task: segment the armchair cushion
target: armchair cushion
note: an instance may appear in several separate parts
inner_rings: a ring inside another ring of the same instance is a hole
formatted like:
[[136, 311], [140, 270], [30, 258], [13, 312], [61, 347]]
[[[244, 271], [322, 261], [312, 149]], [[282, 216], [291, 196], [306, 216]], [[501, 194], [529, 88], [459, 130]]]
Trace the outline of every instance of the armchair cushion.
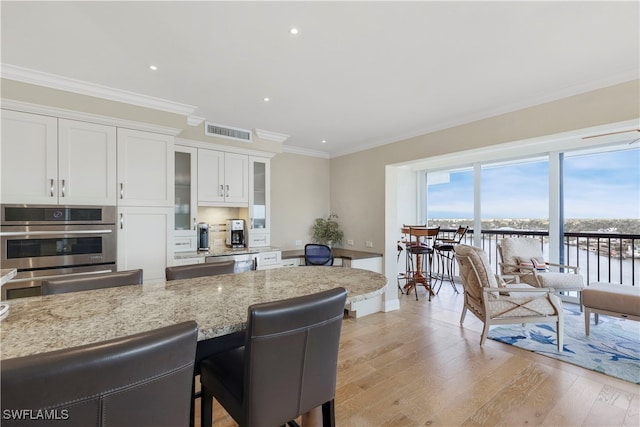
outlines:
[[502, 274], [509, 274], [518, 273], [519, 258], [530, 260], [533, 258], [543, 259], [543, 255], [540, 247], [540, 243], [538, 240], [530, 238], [505, 238], [500, 240], [500, 245], [503, 264], [506, 264], [503, 269]]
[[535, 287], [552, 288], [557, 291], [568, 290], [577, 290], [582, 289], [584, 285], [582, 276], [578, 274], [555, 272], [543, 272], [538, 274], [532, 275], [521, 276], [520, 279], [522, 282], [527, 283]]
[[[534, 292], [510, 292], [509, 297], [497, 299], [491, 298], [486, 298], [486, 308], [488, 316], [492, 319], [517, 317], [536, 316], [552, 316], [558, 313], [557, 309], [550, 303], [545, 294], [537, 294]], [[558, 306], [561, 306], [561, 300], [555, 295], [549, 293], [548, 298], [554, 300]]]
[[[456, 253], [464, 257], [468, 257], [473, 265], [483, 265], [485, 268], [476, 275], [472, 269], [461, 269], [460, 275], [463, 282], [468, 284], [468, 292], [475, 299], [482, 300], [482, 288], [500, 288], [495, 275], [486, 273], [491, 271], [491, 267], [486, 253], [481, 249], [473, 246], [461, 245], [457, 245], [454, 249]], [[498, 299], [499, 292], [492, 292], [491, 295]]]

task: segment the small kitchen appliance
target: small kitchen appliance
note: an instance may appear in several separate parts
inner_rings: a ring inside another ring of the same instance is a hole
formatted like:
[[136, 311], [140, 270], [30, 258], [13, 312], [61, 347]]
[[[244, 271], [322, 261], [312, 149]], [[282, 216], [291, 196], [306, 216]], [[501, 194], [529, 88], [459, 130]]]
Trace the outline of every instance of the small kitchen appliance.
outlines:
[[209, 223], [198, 223], [198, 251], [209, 251]]
[[240, 219], [231, 219], [227, 221], [227, 229], [226, 246], [233, 248], [245, 248], [245, 225], [244, 220]]

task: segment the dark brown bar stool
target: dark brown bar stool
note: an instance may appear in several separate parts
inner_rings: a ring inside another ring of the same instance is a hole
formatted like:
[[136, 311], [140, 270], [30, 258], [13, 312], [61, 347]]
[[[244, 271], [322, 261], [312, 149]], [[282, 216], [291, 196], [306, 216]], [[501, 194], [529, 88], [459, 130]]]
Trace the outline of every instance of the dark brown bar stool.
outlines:
[[206, 263], [186, 265], [180, 266], [166, 267], [165, 272], [167, 282], [168, 281], [183, 279], [209, 276], [221, 274], [227, 274], [234, 273], [235, 261], [232, 260], [218, 263]]
[[201, 362], [202, 405], [201, 427], [212, 427], [212, 403], [214, 398], [221, 404], [240, 426], [280, 426], [322, 405], [323, 426], [335, 426], [334, 400], [335, 396], [337, 362], [340, 334], [347, 293], [344, 288], [336, 288], [325, 292], [279, 301], [253, 305], [248, 309], [247, 328], [245, 346], [215, 355]]
[[143, 269], [134, 270], [73, 276], [56, 279], [43, 280], [41, 284], [41, 291], [42, 295], [47, 295], [90, 290], [129, 285], [138, 285], [143, 283]]
[[72, 427], [96, 426], [101, 427], [117, 426], [122, 427], [166, 426], [176, 427], [188, 425], [192, 378], [197, 339], [197, 326], [194, 320], [137, 334], [77, 347], [11, 359], [3, 360], [0, 369], [1, 376], [2, 412], [32, 410], [33, 414], [41, 410], [58, 417], [59, 421], [38, 419], [6, 420], [7, 425], [22, 427], [41, 425], [58, 425]]

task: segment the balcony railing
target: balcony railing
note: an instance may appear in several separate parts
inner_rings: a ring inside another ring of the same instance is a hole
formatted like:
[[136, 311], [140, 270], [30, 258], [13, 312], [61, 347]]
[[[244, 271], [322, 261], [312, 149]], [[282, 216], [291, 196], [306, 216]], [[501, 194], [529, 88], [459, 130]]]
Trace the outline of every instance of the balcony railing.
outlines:
[[[586, 283], [599, 282], [619, 283], [633, 286], [640, 285], [640, 234], [630, 234], [590, 232], [565, 232], [563, 244], [564, 251], [561, 263], [567, 265], [578, 266], [584, 278]], [[545, 231], [507, 230], [481, 230], [482, 239], [481, 246], [487, 253], [491, 263], [497, 274], [500, 261], [497, 246], [498, 241], [505, 237], [531, 237], [539, 239], [543, 253], [548, 261], [549, 232]], [[465, 244], [473, 245], [473, 230], [469, 229], [463, 240]], [[456, 229], [441, 229], [441, 237], [452, 237]], [[457, 265], [455, 265], [454, 275], [457, 275]]]

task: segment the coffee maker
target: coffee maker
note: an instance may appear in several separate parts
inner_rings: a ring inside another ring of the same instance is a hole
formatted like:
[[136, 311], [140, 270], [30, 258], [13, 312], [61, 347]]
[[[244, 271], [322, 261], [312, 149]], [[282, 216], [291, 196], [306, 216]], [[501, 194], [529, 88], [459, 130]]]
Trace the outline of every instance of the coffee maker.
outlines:
[[209, 223], [198, 223], [198, 251], [209, 251]]
[[231, 219], [227, 221], [227, 227], [226, 246], [233, 248], [245, 248], [245, 225], [244, 220], [240, 219]]

